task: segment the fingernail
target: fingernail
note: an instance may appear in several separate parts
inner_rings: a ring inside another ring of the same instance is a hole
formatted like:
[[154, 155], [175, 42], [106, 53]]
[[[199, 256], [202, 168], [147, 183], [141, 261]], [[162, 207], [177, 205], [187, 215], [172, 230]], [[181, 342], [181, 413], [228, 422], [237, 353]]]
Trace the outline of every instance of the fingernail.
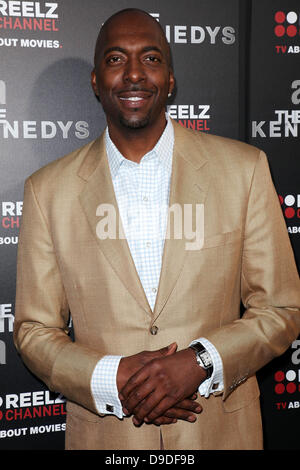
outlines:
[[202, 409], [200, 406], [196, 408], [195, 411], [195, 412], [199, 413], [203, 410]]
[[136, 426], [139, 426], [140, 425], [140, 421], [134, 417], [132, 421], [134, 422], [132, 423]]
[[196, 421], [196, 417], [194, 416], [189, 416], [188, 419], [189, 422], [195, 422]]
[[122, 408], [124, 413], [127, 414], [129, 414], [129, 411], [125, 408], [124, 407]]

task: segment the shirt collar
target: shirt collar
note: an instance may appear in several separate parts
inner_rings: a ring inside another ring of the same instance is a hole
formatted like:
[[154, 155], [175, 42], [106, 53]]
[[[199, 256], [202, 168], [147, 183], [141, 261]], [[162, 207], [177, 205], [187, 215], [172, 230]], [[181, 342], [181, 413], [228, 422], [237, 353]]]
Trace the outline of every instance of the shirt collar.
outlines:
[[[142, 161], [152, 158], [157, 158], [169, 174], [171, 173], [174, 141], [174, 129], [171, 120], [168, 115], [166, 115], [167, 123], [163, 133], [153, 149], [142, 157]], [[112, 178], [113, 180], [117, 175], [121, 165], [125, 164], [129, 166], [136, 167], [138, 164], [127, 159], [123, 156], [112, 141], [109, 135], [108, 126], [105, 132], [105, 140], [106, 150]]]

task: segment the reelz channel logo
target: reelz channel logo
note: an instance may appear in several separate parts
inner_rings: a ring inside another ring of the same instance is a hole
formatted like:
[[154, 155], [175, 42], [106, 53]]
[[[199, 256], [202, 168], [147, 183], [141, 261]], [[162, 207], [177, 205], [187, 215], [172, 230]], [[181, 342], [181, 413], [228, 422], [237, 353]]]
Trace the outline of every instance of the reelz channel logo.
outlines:
[[[23, 205], [23, 201], [2, 201], [0, 206], [1, 212], [0, 211], [1, 226], [0, 224], [1, 229], [5, 231], [5, 236], [0, 235], [0, 246], [14, 245], [18, 245], [18, 235], [14, 232], [18, 232], [20, 225]], [[0, 321], [1, 319], [1, 311], [0, 313]], [[1, 327], [0, 330], [1, 333]]]
[[183, 127], [199, 131], [210, 131], [209, 123], [211, 118], [210, 112], [211, 106], [209, 105], [174, 104], [167, 106], [167, 111], [169, 116], [177, 121]]
[[287, 12], [281, 11], [277, 11], [274, 16], [275, 24], [274, 33], [277, 38], [281, 38], [289, 42], [280, 45], [276, 45], [275, 48], [277, 54], [288, 54], [292, 53], [296, 54], [300, 53], [300, 43], [291, 45], [291, 41], [295, 41], [296, 37], [300, 38], [299, 37], [300, 31], [300, 12], [291, 11]]
[[15, 30], [54, 31], [58, 31], [58, 24], [57, 22], [59, 18], [58, 9], [58, 3], [48, 2], [18, 1], [15, 0], [7, 1], [0, 0], [0, 29]]

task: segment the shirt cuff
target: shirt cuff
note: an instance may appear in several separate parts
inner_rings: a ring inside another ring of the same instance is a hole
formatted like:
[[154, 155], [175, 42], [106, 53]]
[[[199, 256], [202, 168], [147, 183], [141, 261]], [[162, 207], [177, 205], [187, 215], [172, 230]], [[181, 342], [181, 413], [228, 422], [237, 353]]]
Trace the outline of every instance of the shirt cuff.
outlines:
[[118, 397], [117, 381], [116, 381], [119, 364], [122, 356], [118, 356], [106, 355], [97, 364], [93, 372], [91, 382], [91, 391], [99, 414], [111, 414], [116, 416], [121, 419], [124, 416], [121, 403]]
[[213, 363], [213, 372], [210, 378], [207, 379], [201, 383], [198, 390], [201, 395], [208, 398], [211, 393], [222, 392], [224, 388], [223, 379], [223, 365], [221, 357], [218, 352], [214, 345], [204, 338], [195, 339], [191, 344], [199, 342], [204, 346], [210, 355]]

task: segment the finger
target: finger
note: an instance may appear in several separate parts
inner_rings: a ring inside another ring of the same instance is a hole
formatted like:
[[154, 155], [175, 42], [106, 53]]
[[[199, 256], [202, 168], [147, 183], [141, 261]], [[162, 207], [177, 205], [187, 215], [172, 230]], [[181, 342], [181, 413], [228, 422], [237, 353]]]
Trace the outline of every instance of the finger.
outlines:
[[[164, 413], [164, 417], [169, 418], [178, 419], [193, 422], [196, 420], [195, 413], [199, 414], [203, 410], [202, 406], [198, 403], [189, 398], [190, 399], [185, 399], [178, 403], [173, 407], [168, 410]], [[163, 417], [160, 417], [153, 420], [152, 423], [157, 425], [162, 424], [171, 424], [172, 419], [168, 421], [161, 419]], [[143, 400], [134, 411], [137, 415], [141, 416], [139, 407], [141, 407], [145, 404], [145, 400]], [[138, 419], [135, 415], [133, 419], [135, 425], [139, 425], [144, 421], [140, 418]], [[197, 397], [197, 394], [193, 394], [191, 398]], [[149, 422], [145, 416], [145, 422]]]
[[[152, 422], [151, 424], [154, 424], [158, 426], [162, 425], [173, 424], [177, 422], [177, 418], [165, 416], [161, 416]], [[143, 422], [143, 420], [140, 420], [136, 418], [136, 416], [135, 415], [132, 419], [133, 424], [137, 427], [141, 425]]]
[[161, 350], [150, 352], [146, 352], [148, 358], [144, 366], [141, 367], [136, 373], [131, 376], [127, 382], [119, 392], [119, 397], [121, 401], [127, 398], [133, 389], [147, 379], [150, 372], [149, 366], [153, 360], [172, 355], [176, 352], [178, 346], [176, 342], [172, 342], [169, 346], [159, 349]]
[[163, 356], [168, 356], [174, 354], [176, 351], [178, 346], [176, 342], [174, 342], [168, 346], [166, 352], [165, 349], [167, 348], [162, 348], [160, 351]]
[[130, 378], [122, 389], [119, 394], [119, 397], [122, 402], [127, 400], [130, 395], [135, 388], [140, 385], [147, 380], [147, 379], [149, 375], [149, 369], [147, 365], [142, 368], [136, 373], [132, 376]]
[[[164, 392], [161, 393], [161, 395], [157, 394], [157, 390], [155, 390], [150, 394], [138, 404], [135, 408], [130, 411], [134, 416], [134, 424], [138, 425], [142, 423], [145, 417], [150, 414], [150, 413], [159, 403], [165, 396]], [[189, 404], [190, 408], [195, 408], [191, 404], [195, 402], [190, 402]], [[171, 424], [171, 421], [167, 423], [165, 419], [163, 424]], [[173, 418], [173, 416], [169, 417]], [[147, 422], [149, 421], [144, 421]], [[156, 424], [158, 423], [153, 423]]]
[[169, 345], [160, 349], [152, 351], [147, 351], [147, 357], [148, 355], [147, 361], [163, 356], [163, 357], [172, 355], [173, 354], [176, 352], [178, 346], [176, 342], [174, 342]]
[[[180, 402], [174, 407], [166, 411], [164, 415], [157, 418], [152, 421], [152, 424], [158, 425], [171, 424], [176, 423], [178, 419], [190, 422], [196, 422], [197, 418], [194, 413], [201, 413], [202, 409], [201, 405], [189, 399], [185, 399]], [[133, 421], [136, 426], [140, 425], [143, 421], [138, 419], [134, 416]]]
[[[164, 414], [162, 411], [164, 411], [172, 407], [177, 401], [171, 397], [166, 397], [166, 394], [163, 388], [158, 387], [153, 390], [148, 396], [135, 407], [131, 409], [131, 413], [140, 421], [143, 421], [145, 417], [149, 416], [155, 408], [156, 409], [156, 413], [153, 419], [160, 416]], [[159, 406], [162, 401], [163, 403], [163, 410], [161, 411], [161, 407]]]
[[145, 352], [146, 356], [144, 357], [143, 358], [144, 365], [145, 365], [152, 360], [155, 359], [172, 355], [173, 354], [177, 351], [178, 344], [175, 341], [168, 346], [162, 348], [158, 350], [151, 351], [147, 351]]
[[179, 408], [194, 412], [199, 413], [202, 411], [202, 406], [197, 402], [190, 399], [185, 399], [176, 404], [176, 408]]
[[177, 421], [177, 419], [171, 418], [169, 418], [165, 416], [162, 416], [154, 420], [151, 424], [158, 425], [156, 426], [166, 425], [175, 424]]
[[175, 342], [170, 344], [170, 345], [157, 350], [151, 351], [146, 351], [143, 353], [142, 359], [142, 363], [144, 366], [146, 365], [153, 360], [173, 355], [175, 352], [176, 354], [177, 348], [178, 346], [176, 342]]
[[[122, 403], [123, 406], [129, 413], [136, 414], [137, 411], [141, 412], [137, 415], [142, 419], [143, 415], [143, 408], [145, 412], [145, 415], [152, 410], [152, 407], [158, 403], [158, 398], [152, 406], [152, 400], [148, 400], [149, 395], [153, 393], [155, 389], [155, 384], [151, 381], [147, 380], [139, 386], [133, 389], [128, 398], [124, 399]], [[151, 408], [148, 408], [150, 403]]]
[[170, 411], [167, 411], [164, 416], [165, 416], [169, 418], [174, 418], [190, 422], [195, 422], [197, 419], [196, 415], [193, 414], [193, 413], [178, 409], [175, 411], [173, 408], [173, 412], [171, 408]]
[[[198, 403], [189, 399], [184, 399], [173, 407], [169, 409], [165, 412], [163, 416], [170, 418], [178, 419], [187, 421], [192, 422], [196, 421], [195, 413], [197, 414], [201, 413], [203, 409], [201, 405]], [[151, 422], [157, 424], [157, 418], [151, 421], [151, 415], [145, 416], [144, 421], [147, 423]], [[140, 424], [142, 421], [142, 419], [138, 419], [135, 417], [137, 422]], [[138, 409], [134, 412], [141, 416]], [[144, 403], [145, 401], [141, 402]]]
[[179, 408], [174, 407], [167, 410], [163, 415], [169, 418], [175, 418], [181, 420], [192, 422], [196, 422], [197, 417], [194, 412], [187, 410]]
[[[155, 406], [149, 406], [146, 402], [143, 408], [143, 414], [139, 413], [138, 418], [142, 419], [147, 423], [151, 422], [155, 419], [166, 414], [166, 411], [172, 408], [173, 408], [176, 403], [176, 399], [172, 397], [168, 396], [166, 396], [160, 400]], [[152, 407], [152, 410], [145, 415], [144, 412], [147, 408], [147, 406]]]
[[[132, 420], [134, 425], [137, 426], [138, 426], [143, 423], [143, 420], [137, 418], [137, 416], [133, 416]], [[138, 409], [143, 406], [143, 405], [145, 401], [144, 399], [138, 406], [137, 409]], [[168, 420], [170, 419], [171, 420], [169, 417]]]
[[187, 398], [191, 400], [196, 400], [197, 398], [197, 393], [195, 393], [189, 397]]

